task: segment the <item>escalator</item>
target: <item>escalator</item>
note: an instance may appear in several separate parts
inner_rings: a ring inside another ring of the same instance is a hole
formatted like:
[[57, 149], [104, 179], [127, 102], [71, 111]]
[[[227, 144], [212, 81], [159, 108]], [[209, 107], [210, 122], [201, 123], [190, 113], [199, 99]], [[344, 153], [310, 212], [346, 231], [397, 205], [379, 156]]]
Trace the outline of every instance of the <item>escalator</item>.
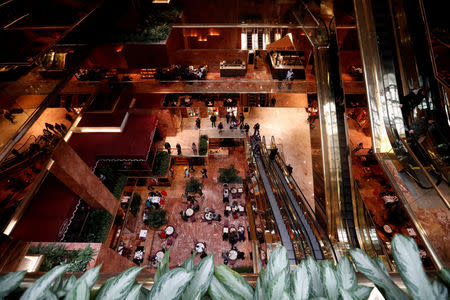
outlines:
[[259, 176], [261, 187], [265, 192], [266, 199], [271, 209], [271, 211], [276, 227], [280, 239], [283, 246], [287, 249], [288, 257], [290, 265], [296, 265], [299, 260], [296, 258], [300, 255], [296, 253], [291, 233], [288, 228], [274, 193], [267, 173], [266, 172], [263, 161], [261, 155], [261, 144], [257, 141], [251, 141], [250, 143], [253, 156]]
[[[278, 153], [271, 161], [264, 137], [261, 141], [252, 137], [251, 142], [253, 146], [255, 160], [264, 185], [271, 208], [278, 227], [283, 245], [287, 242], [289, 246], [292, 245], [292, 254], [295, 254], [295, 259], [298, 262], [310, 256], [317, 260], [330, 259], [337, 260], [333, 247], [326, 234], [315, 218], [312, 210], [303, 194], [291, 176], [289, 175], [282, 157]], [[283, 238], [283, 231], [287, 234]], [[286, 237], [290, 236], [290, 240]]]

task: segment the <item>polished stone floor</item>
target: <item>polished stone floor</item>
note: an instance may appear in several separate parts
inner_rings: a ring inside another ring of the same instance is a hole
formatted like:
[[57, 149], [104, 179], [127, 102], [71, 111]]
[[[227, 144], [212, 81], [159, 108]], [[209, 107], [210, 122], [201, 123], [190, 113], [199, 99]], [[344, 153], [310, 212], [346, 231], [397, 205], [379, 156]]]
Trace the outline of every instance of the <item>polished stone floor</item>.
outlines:
[[[173, 240], [173, 246], [167, 246], [167, 239], [163, 239], [159, 237], [159, 230], [156, 231], [152, 246], [151, 254], [155, 254], [159, 250], [163, 248], [171, 248], [171, 254], [170, 266], [176, 266], [182, 264], [186, 258], [190, 256], [193, 249], [195, 240], [206, 243], [206, 254], [215, 253], [215, 264], [223, 264], [223, 259], [221, 254], [231, 249], [231, 244], [227, 241], [222, 241], [222, 230], [224, 222], [228, 221], [231, 226], [244, 226], [247, 230], [249, 223], [246, 215], [241, 216], [237, 219], [224, 216], [225, 205], [222, 201], [222, 184], [217, 182], [218, 168], [228, 167], [231, 163], [240, 171], [240, 175], [245, 176], [245, 158], [242, 154], [238, 154], [231, 157], [218, 159], [210, 159], [206, 167], [208, 171], [208, 178], [202, 180], [200, 172], [203, 166], [197, 166], [191, 176], [197, 179], [203, 183], [203, 196], [197, 198], [200, 209], [195, 215], [196, 222], [186, 222], [181, 219], [180, 211], [186, 209], [185, 199], [182, 195], [184, 191], [184, 187], [188, 179], [184, 177], [184, 166], [175, 166], [175, 176], [171, 186], [163, 189], [169, 194], [164, 208], [168, 213], [168, 225], [172, 225], [179, 234], [177, 238]], [[250, 257], [251, 247], [246, 229], [246, 241], [236, 243], [237, 249], [245, 253], [245, 260], [236, 260], [235, 267], [244, 266], [253, 266]], [[216, 213], [222, 214], [222, 222], [214, 221], [211, 225], [201, 221], [201, 217], [206, 207], [210, 209], [215, 209]], [[243, 204], [245, 203], [245, 198], [243, 194], [240, 198], [235, 200]], [[196, 263], [200, 260], [199, 254], [196, 256]]]
[[[310, 137], [309, 126], [307, 120], [307, 111], [303, 108], [267, 107], [261, 108], [252, 107], [245, 115], [246, 118], [244, 122], [249, 124], [251, 128], [249, 133], [253, 135], [253, 125], [257, 123], [261, 125], [261, 136], [266, 136], [269, 142], [271, 136], [274, 136], [278, 147], [286, 162], [290, 164], [293, 168], [293, 176], [302, 190], [312, 207], [314, 207], [314, 203], [312, 167]], [[183, 155], [193, 155], [191, 146], [194, 141], [198, 148], [198, 141], [200, 134], [207, 134], [211, 136], [219, 135], [217, 128], [211, 128], [211, 122], [206, 118], [201, 118], [201, 126], [200, 130], [195, 129], [195, 118], [184, 118], [182, 122], [182, 130], [173, 137], [167, 137], [166, 141], [170, 143], [172, 148], [172, 154], [176, 154], [175, 145], [180, 142]], [[226, 125], [226, 119], [218, 119], [216, 123], [222, 122], [225, 128], [223, 133], [219, 136], [226, 137], [243, 137], [239, 130], [231, 130]], [[303, 101], [303, 96], [298, 94], [300, 101]]]

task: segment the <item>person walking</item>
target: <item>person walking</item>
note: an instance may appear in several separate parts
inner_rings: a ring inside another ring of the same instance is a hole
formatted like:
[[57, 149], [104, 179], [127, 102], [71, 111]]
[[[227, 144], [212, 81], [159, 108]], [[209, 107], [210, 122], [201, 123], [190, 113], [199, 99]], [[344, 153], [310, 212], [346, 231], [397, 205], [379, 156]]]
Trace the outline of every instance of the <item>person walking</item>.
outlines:
[[189, 178], [190, 175], [188, 167], [187, 169], [186, 167], [184, 171], [185, 175], [184, 178]]
[[271, 99], [271, 106], [274, 107], [275, 107], [276, 103], [276, 99], [277, 98], [273, 97]]
[[278, 152], [278, 148], [276, 147], [272, 149], [271, 150], [269, 156], [270, 160], [274, 160]]
[[174, 170], [172, 166], [169, 170], [169, 176], [172, 178], [174, 178]]
[[177, 151], [177, 155], [182, 155], [181, 146], [178, 142], [176, 146]]
[[54, 126], [52, 124], [46, 123], [45, 124], [46, 129], [54, 131]]
[[170, 156], [171, 153], [171, 147], [170, 143], [166, 142], [165, 141], [164, 147], [167, 151]]
[[201, 121], [200, 118], [197, 117], [196, 122], [195, 120], [196, 125], [196, 129], [200, 129], [201, 125]]
[[197, 153], [197, 147], [195, 143], [192, 143], [192, 148], [194, 155], [197, 155], [198, 151]]
[[203, 168], [201, 172], [202, 176], [202, 178], [208, 178], [207, 175], [207, 169], [205, 168]]
[[288, 174], [288, 175], [292, 175], [293, 168], [292, 167], [289, 163], [286, 167]]
[[230, 112], [227, 112], [226, 117], [227, 124], [231, 123], [230, 122], [231, 116]]
[[62, 122], [60, 125], [61, 129], [65, 132], [67, 132], [67, 128]]
[[210, 118], [211, 123], [211, 127], [216, 127], [216, 124], [215, 124], [217, 117], [213, 114]]
[[361, 143], [363, 142], [359, 143], [357, 147], [352, 150], [352, 154], [353, 154], [361, 150], [362, 148], [363, 150], [363, 143]]
[[243, 113], [241, 111], [239, 118], [239, 123], [242, 124], [244, 123], [245, 118]]
[[219, 122], [218, 127], [219, 133], [220, 135], [223, 131], [223, 126], [222, 122]]
[[259, 136], [259, 134], [260, 124], [258, 123], [256, 123], [253, 128], [254, 128], [254, 135], [257, 135], [257, 132]]
[[247, 124], [249, 123], [245, 123], [243, 126], [244, 129], [246, 133], [248, 133], [250, 128], [251, 127]]

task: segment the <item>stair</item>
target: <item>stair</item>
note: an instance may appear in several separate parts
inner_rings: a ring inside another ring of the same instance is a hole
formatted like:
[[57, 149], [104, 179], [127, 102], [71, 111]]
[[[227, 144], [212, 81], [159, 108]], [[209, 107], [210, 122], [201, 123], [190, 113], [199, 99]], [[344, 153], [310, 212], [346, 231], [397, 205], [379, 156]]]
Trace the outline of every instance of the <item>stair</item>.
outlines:
[[174, 165], [189, 165], [189, 161], [188, 157], [182, 156], [173, 156], [174, 158]]

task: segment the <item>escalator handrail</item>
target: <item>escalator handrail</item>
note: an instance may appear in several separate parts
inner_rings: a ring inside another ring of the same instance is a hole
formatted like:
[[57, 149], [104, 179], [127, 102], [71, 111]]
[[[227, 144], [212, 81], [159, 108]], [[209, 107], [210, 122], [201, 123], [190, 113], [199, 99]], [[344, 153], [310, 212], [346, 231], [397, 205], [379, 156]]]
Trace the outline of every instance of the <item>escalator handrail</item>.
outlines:
[[[304, 258], [308, 257], [305, 249], [308, 248], [311, 255], [313, 253], [310, 241], [308, 235], [305, 234], [305, 231], [301, 223], [297, 222], [294, 222], [294, 217], [290, 208], [287, 203], [289, 203], [289, 198], [286, 193], [283, 187], [279, 187], [283, 185], [282, 184], [279, 178], [275, 173], [275, 171], [270, 163], [267, 153], [265, 146], [262, 151], [265, 154], [261, 156], [265, 159], [263, 161], [265, 165], [266, 169], [270, 175], [271, 181], [276, 188], [277, 194], [279, 195], [278, 199], [280, 199], [286, 212], [286, 215], [289, 220], [289, 223], [291, 230], [296, 237], [298, 241], [301, 246]], [[301, 237], [299, 234], [300, 231]], [[306, 241], [306, 244], [303, 242]]]
[[[331, 250], [333, 257], [336, 262], [338, 261], [336, 253], [334, 247], [325, 231], [319, 223], [314, 216], [315, 216], [314, 212], [302, 191], [295, 180], [292, 175], [288, 175], [289, 183], [293, 185], [297, 195], [300, 195], [301, 199], [298, 203], [304, 207], [303, 211], [306, 211], [308, 219], [313, 223], [317, 231], [319, 231], [321, 236], [323, 236], [324, 242], [328, 244], [328, 246]], [[286, 168], [286, 164], [282, 158], [279, 154], [275, 157], [281, 161], [281, 166], [283, 170], [287, 173]]]
[[428, 50], [432, 64], [433, 72], [433, 74], [435, 78], [440, 84], [444, 86], [448, 89], [450, 89], [450, 85], [443, 80], [442, 80], [438, 74], [433, 47], [432, 48], [432, 43], [430, 30], [428, 24], [425, 8], [423, 1], [424, 0], [419, 0], [419, 3], [420, 11], [423, 21], [425, 29], [425, 34], [427, 38], [427, 42]]
[[448, 210], [450, 210], [450, 204], [443, 193], [441, 191], [434, 182], [433, 178], [431, 176], [423, 166], [411, 149], [408, 144], [405, 138], [401, 138], [400, 140], [408, 152], [409, 154], [422, 171], [437, 193], [444, 203]]
[[[293, 252], [295, 253], [294, 246], [285, 223], [281, 222], [286, 232], [283, 235], [283, 228], [277, 228], [278, 230], [280, 239], [285, 247], [288, 249], [288, 255]], [[256, 158], [255, 156], [255, 160], [257, 165], [257, 169], [259, 170], [261, 178], [262, 178], [263, 185], [265, 185], [262, 176], [262, 172], [265, 172], [264, 167], [264, 165], [261, 158], [260, 157]], [[272, 209], [272, 213], [274, 214], [274, 219], [276, 220], [274, 208], [278, 208], [278, 212], [282, 220], [282, 215], [280, 210], [279, 210], [278, 206], [274, 207], [273, 208], [270, 201], [268, 201], [269, 205]], [[294, 254], [294, 257], [290, 257], [289, 259], [293, 264], [297, 264], [297, 259]], [[266, 197], [269, 198], [268, 192], [270, 192], [264, 187]], [[285, 235], [289, 236], [288, 237], [286, 241], [287, 242], [283, 242], [284, 238]], [[258, 165], [258, 161], [262, 166], [262, 171]], [[276, 226], [278, 227], [278, 222], [276, 222]], [[251, 149], [254, 150], [252, 146], [251, 147]], [[266, 173], [266, 178], [268, 179], [267, 175]], [[267, 183], [270, 185], [270, 182]]]
[[273, 173], [278, 179], [284, 190], [285, 197], [288, 199], [288, 205], [291, 212], [295, 215], [299, 222], [300, 227], [303, 232], [303, 235], [307, 242], [310, 250], [311, 255], [317, 260], [321, 260], [324, 259], [324, 254], [321, 247], [315, 231], [311, 226], [303, 210], [298, 203], [296, 197], [290, 187], [288, 183], [284, 180], [283, 176], [283, 172], [276, 162], [275, 164], [270, 164], [273, 169]]
[[359, 197], [360, 201], [361, 204], [362, 202], [362, 208], [364, 211], [366, 220], [368, 220], [371, 227], [375, 229], [376, 235], [383, 253], [383, 254], [387, 259], [388, 264], [392, 271], [395, 270], [395, 266], [393, 265], [388, 253], [385, 247], [385, 245], [379, 236], [379, 235], [376, 229], [375, 223], [372, 218], [368, 210], [361, 193], [360, 190], [358, 182], [354, 179], [354, 186], [356, 197]]

